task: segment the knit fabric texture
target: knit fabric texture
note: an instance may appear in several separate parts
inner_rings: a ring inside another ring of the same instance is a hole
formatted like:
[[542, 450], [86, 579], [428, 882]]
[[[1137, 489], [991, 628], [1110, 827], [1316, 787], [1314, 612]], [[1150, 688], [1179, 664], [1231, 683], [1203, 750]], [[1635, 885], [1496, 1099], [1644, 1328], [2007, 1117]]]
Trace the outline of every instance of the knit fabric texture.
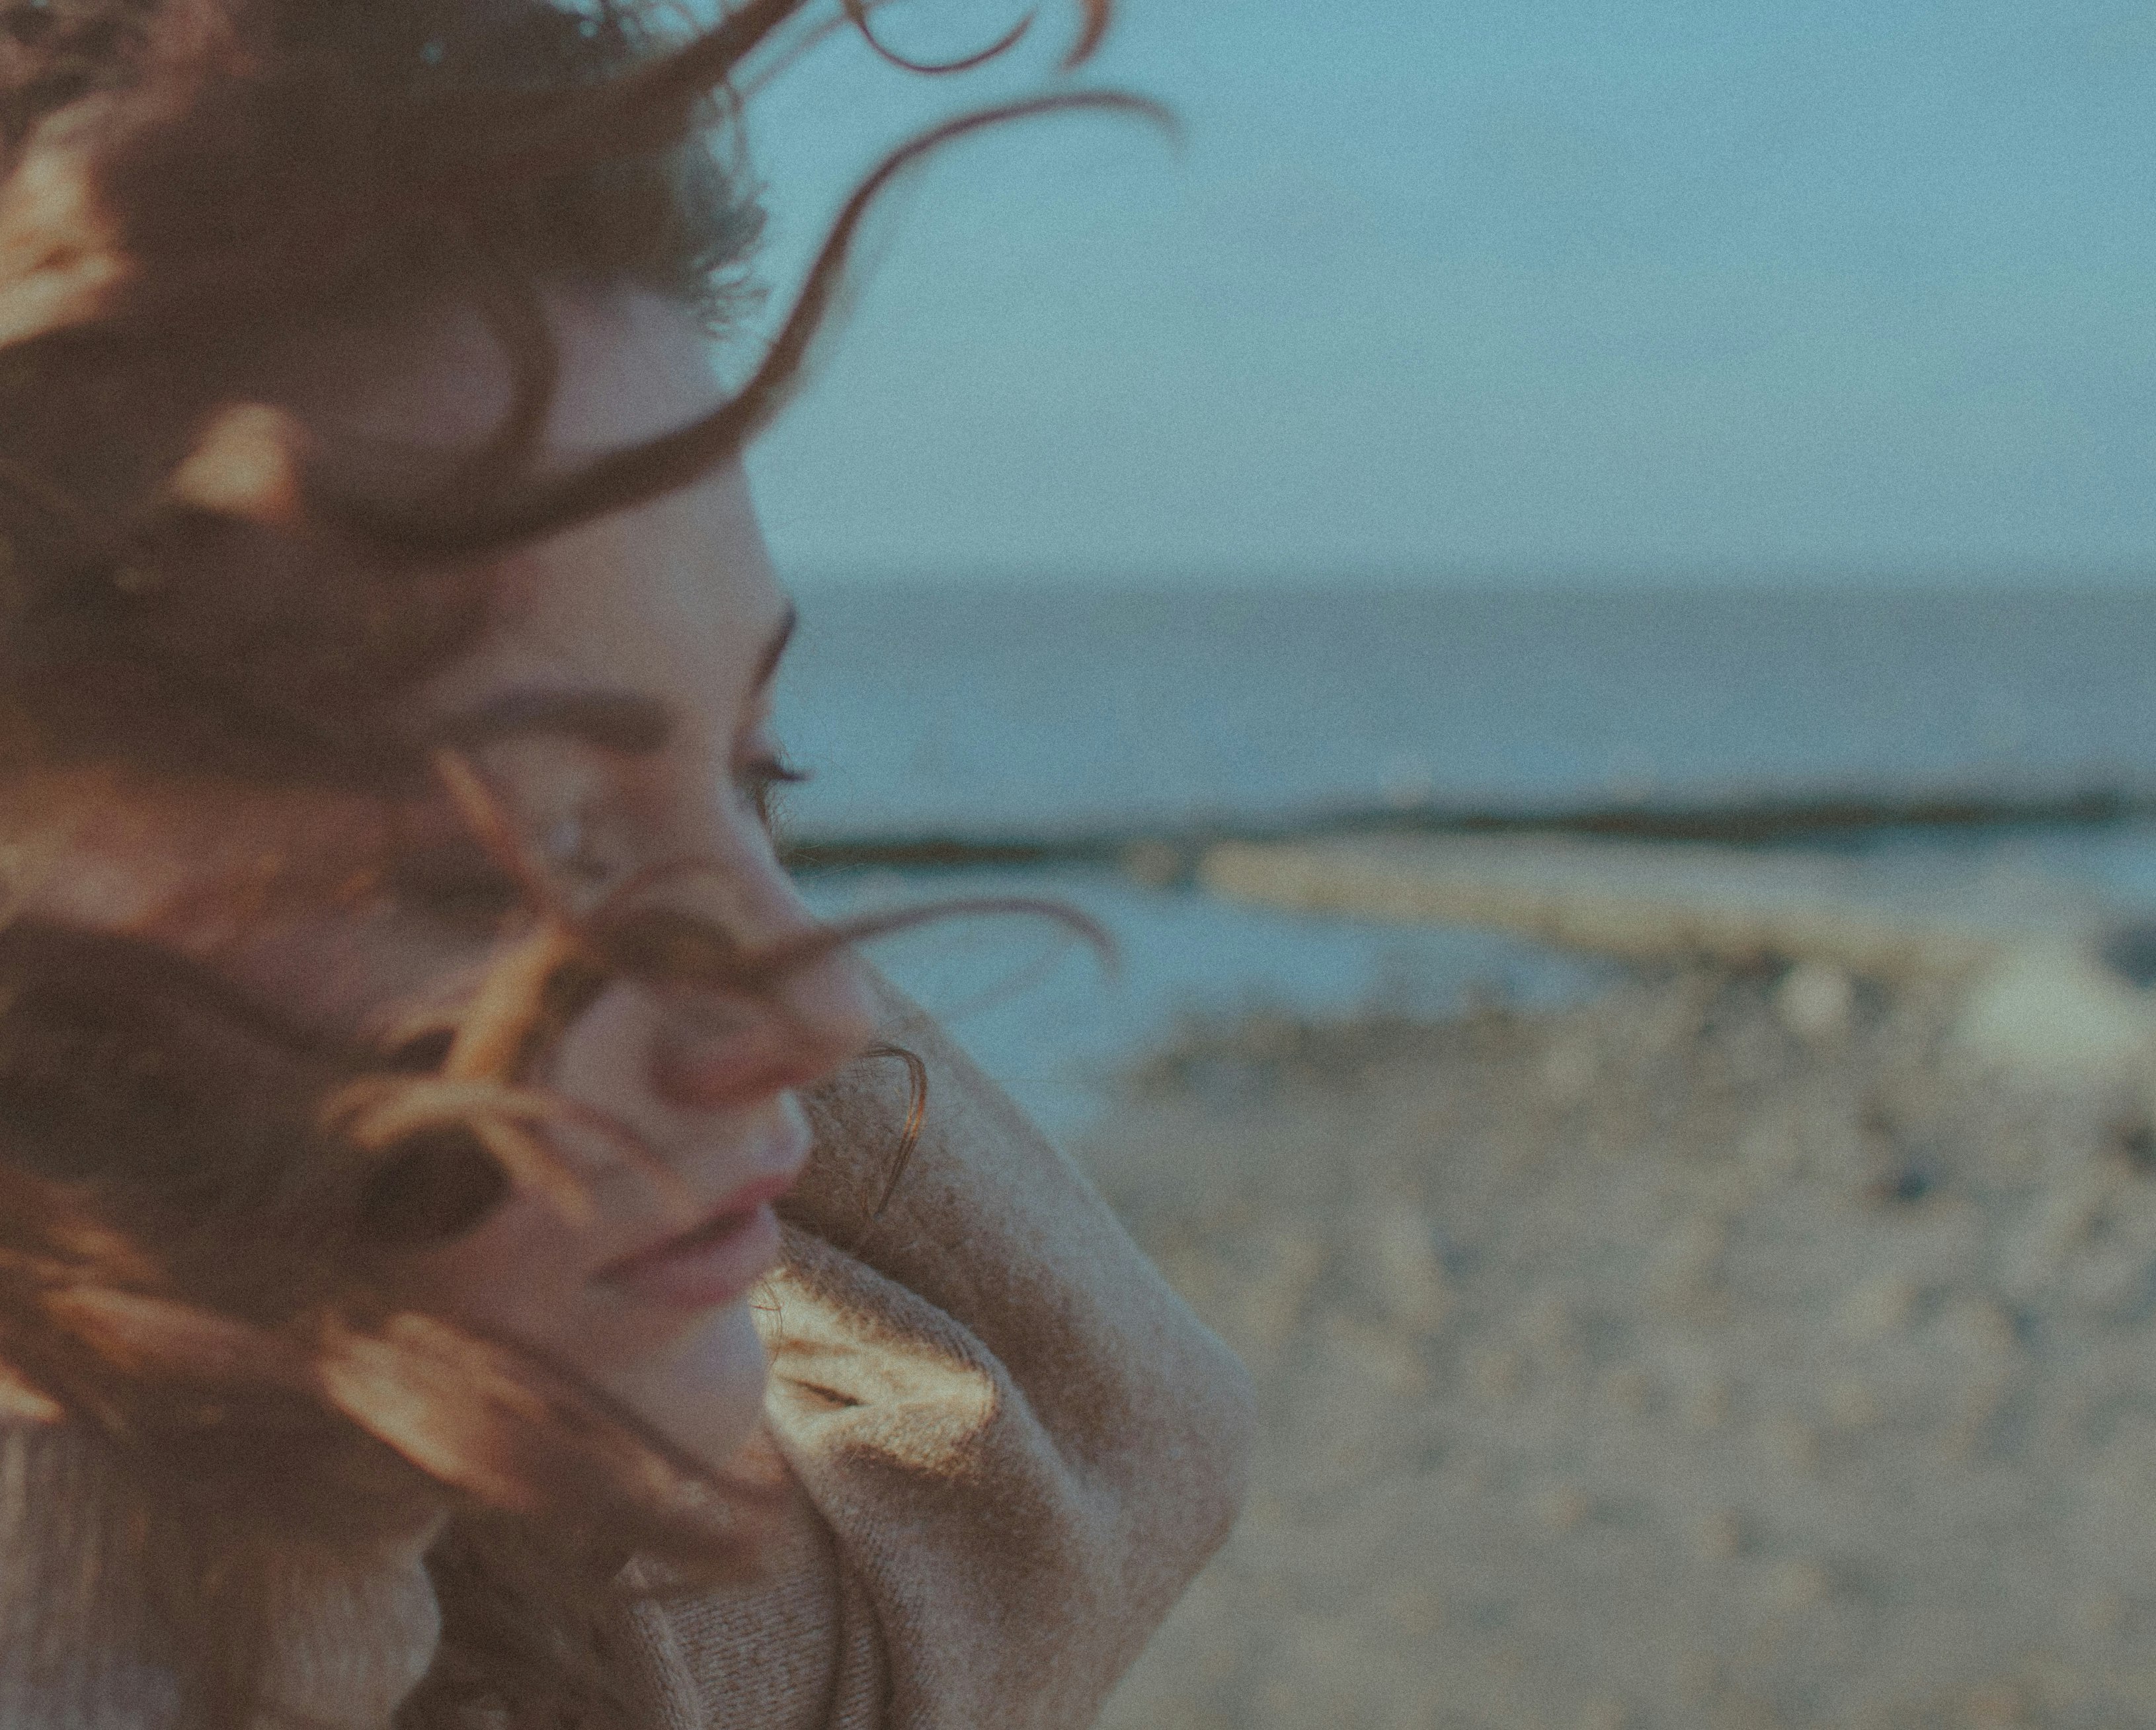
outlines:
[[[22, 1423], [0, 1426], [0, 1727], [25, 1730], [159, 1730], [176, 1716], [177, 1700], [140, 1582], [121, 1564], [115, 1455], [95, 1435], [65, 1426]], [[417, 1542], [376, 1565], [303, 1568], [272, 1589], [273, 1659], [262, 1687], [266, 1707], [279, 1724], [321, 1722], [325, 1727], [380, 1727], [424, 1674], [439, 1637], [440, 1615]]]
[[[763, 1569], [740, 1584], [643, 1597], [631, 1614], [633, 1679], [655, 1730], [1082, 1730], [1191, 1577], [1224, 1537], [1240, 1500], [1250, 1430], [1249, 1387], [1240, 1366], [1176, 1298], [1080, 1175], [927, 1019], [892, 994], [886, 1035], [927, 1063], [931, 1106], [924, 1135], [880, 1210], [904, 1100], [866, 1063], [819, 1092], [818, 1153], [786, 1203], [785, 1261], [756, 1305], [772, 1367], [764, 1426], [738, 1465], [780, 1490], [783, 1509]], [[0, 1724], [15, 1730], [157, 1730], [172, 1698], [132, 1583], [103, 1568], [100, 1450], [66, 1426], [0, 1430]], [[439, 1622], [416, 1555], [365, 1579], [319, 1580], [282, 1614], [273, 1698], [341, 1730], [378, 1730], [430, 1661]]]

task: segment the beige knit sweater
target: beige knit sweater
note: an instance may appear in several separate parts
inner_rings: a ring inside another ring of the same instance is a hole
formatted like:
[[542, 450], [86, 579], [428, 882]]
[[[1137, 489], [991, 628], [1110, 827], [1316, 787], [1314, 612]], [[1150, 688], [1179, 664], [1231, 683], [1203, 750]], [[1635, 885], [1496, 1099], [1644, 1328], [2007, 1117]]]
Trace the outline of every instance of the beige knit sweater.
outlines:
[[[1083, 1179], [928, 1021], [893, 996], [887, 1036], [930, 1063], [927, 1130], [881, 1217], [870, 1222], [903, 1093], [870, 1064], [822, 1096], [819, 1154], [788, 1207], [787, 1259], [761, 1320], [773, 1367], [765, 1426], [743, 1464], [783, 1487], [788, 1512], [767, 1570], [753, 1583], [638, 1607], [635, 1678], [654, 1730], [1070, 1730], [1085, 1725], [1230, 1523], [1240, 1498], [1251, 1418], [1241, 1367], [1174, 1297]], [[87, 1596], [78, 1584], [100, 1542], [97, 1452], [64, 1427], [0, 1429], [0, 1730], [156, 1730], [168, 1713], [169, 1689], [142, 1660], [138, 1610], [112, 1587]], [[354, 1575], [308, 1578], [286, 1604], [271, 1697], [290, 1714], [350, 1730], [378, 1730], [429, 1662], [439, 1622], [417, 1548]]]

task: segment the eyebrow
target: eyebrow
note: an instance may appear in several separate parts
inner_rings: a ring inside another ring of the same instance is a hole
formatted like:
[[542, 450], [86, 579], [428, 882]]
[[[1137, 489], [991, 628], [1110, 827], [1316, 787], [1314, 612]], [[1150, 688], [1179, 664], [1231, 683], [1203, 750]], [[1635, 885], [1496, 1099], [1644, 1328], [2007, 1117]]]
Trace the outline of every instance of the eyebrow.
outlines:
[[[439, 720], [427, 729], [430, 744], [468, 749], [507, 737], [542, 734], [569, 738], [607, 751], [633, 756], [650, 756], [663, 749], [674, 733], [676, 718], [670, 703], [647, 694], [627, 691], [567, 688], [512, 690]], [[789, 603], [754, 664], [754, 688], [760, 691], [770, 682], [798, 625], [798, 610]]]
[[438, 721], [427, 729], [429, 744], [466, 749], [508, 737], [541, 734], [568, 737], [604, 750], [636, 756], [651, 755], [664, 747], [676, 724], [670, 706], [660, 699], [639, 693], [593, 689], [511, 691]]

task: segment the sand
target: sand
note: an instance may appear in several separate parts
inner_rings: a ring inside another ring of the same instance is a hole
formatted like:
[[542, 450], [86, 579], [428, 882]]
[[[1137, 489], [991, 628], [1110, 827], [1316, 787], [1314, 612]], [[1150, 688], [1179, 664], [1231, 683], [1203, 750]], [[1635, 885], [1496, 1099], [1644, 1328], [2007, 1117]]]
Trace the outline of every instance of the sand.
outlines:
[[1528, 1014], [1491, 1003], [1438, 1026], [1372, 1018], [1332, 1028], [1265, 1018], [1187, 1032], [1133, 1078], [1128, 1098], [1080, 1150], [1107, 1196], [1185, 1296], [1247, 1359], [1259, 1387], [1261, 1435], [1248, 1511], [1110, 1707], [1109, 1730], [1680, 1727], [2156, 1726], [2156, 1142], [2132, 1093], [2037, 1088], [1979, 1072], [1946, 1036], [1956, 1008], [1943, 987], [1854, 986], [1828, 971], [1697, 965], [1646, 973], [1588, 1006]]

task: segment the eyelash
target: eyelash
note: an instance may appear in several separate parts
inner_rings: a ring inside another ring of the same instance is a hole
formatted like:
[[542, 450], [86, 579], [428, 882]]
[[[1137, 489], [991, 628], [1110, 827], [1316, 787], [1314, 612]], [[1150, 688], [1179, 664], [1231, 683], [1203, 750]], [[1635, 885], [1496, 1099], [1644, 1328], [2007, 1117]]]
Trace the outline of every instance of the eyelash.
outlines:
[[746, 765], [737, 780], [742, 793], [767, 830], [772, 827], [777, 793], [781, 787], [802, 784], [812, 779], [810, 772], [795, 766], [773, 754], [755, 759]]
[[[467, 842], [401, 859], [392, 874], [392, 885], [400, 897], [461, 928], [491, 929], [519, 903], [520, 892], [513, 880], [500, 870], [480, 848]], [[760, 755], [747, 762], [734, 777], [737, 790], [767, 832], [772, 831], [778, 790], [811, 780], [812, 774], [773, 753]]]

